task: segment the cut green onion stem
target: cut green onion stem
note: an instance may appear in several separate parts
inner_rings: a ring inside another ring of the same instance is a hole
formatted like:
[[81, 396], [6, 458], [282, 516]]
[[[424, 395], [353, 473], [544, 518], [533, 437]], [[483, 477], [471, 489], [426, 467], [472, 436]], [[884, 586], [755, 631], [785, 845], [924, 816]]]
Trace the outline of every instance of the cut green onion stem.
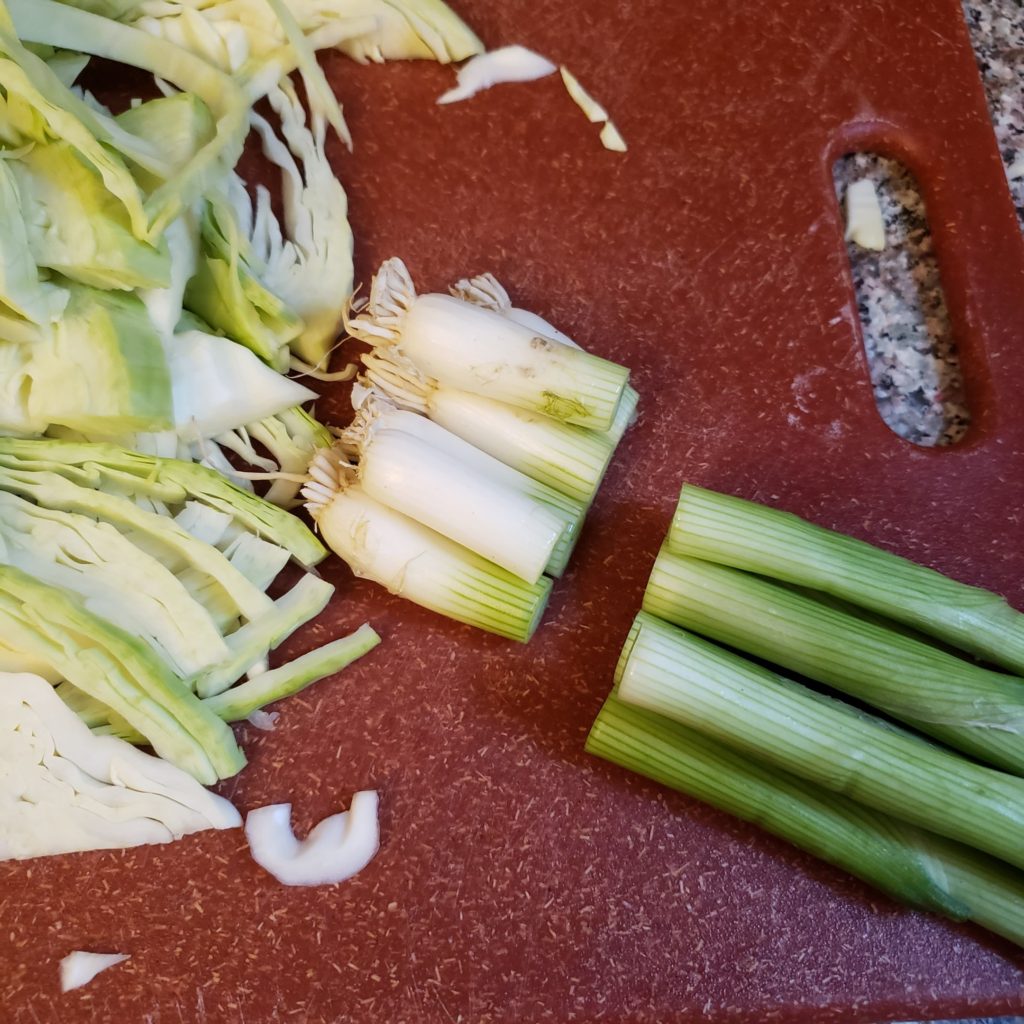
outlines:
[[687, 484], [682, 489], [667, 545], [674, 554], [696, 557], [816, 589], [890, 617], [1018, 673], [1024, 673], [1024, 616], [991, 591], [964, 584], [862, 541], [810, 523], [792, 514]]
[[755, 758], [906, 821], [993, 854], [1017, 866], [1024, 867], [1024, 780], [965, 759], [913, 734], [797, 684], [705, 640], [646, 615], [641, 622], [621, 674], [617, 695], [621, 700], [664, 715]]
[[471, 471], [486, 477], [543, 506], [561, 522], [561, 533], [543, 572], [557, 577], [564, 571], [579, 535], [586, 512], [585, 505], [507, 465], [422, 415], [397, 407], [374, 391], [357, 384], [353, 391], [353, 401], [359, 405], [354, 434], [351, 428], [339, 435], [344, 443], [358, 443], [359, 434], [375, 424], [412, 435], [454, 459]]
[[537, 627], [549, 595], [551, 583], [545, 576], [533, 585], [370, 497], [355, 483], [350, 472], [333, 462], [328, 452], [320, 452], [310, 467], [312, 480], [304, 489], [307, 506], [328, 545], [345, 561], [356, 576], [373, 580], [398, 595], [455, 620], [522, 642], [528, 641]]
[[[473, 278], [459, 280], [449, 291], [457, 298], [500, 314], [516, 322], [537, 334], [576, 349], [583, 349], [575, 340], [532, 311], [513, 306], [506, 290], [492, 274], [486, 273]], [[636, 420], [639, 395], [631, 385], [627, 384], [614, 419], [610, 427], [603, 432], [613, 446], [617, 446], [627, 430]]]
[[398, 405], [426, 415], [433, 421], [504, 463], [588, 506], [598, 490], [615, 449], [606, 436], [482, 396], [440, 386], [419, 374], [411, 364], [397, 361], [391, 353], [378, 350], [363, 357], [367, 379]]
[[365, 433], [359, 449], [358, 475], [362, 490], [370, 497], [406, 515], [531, 583], [538, 581], [563, 531], [563, 521], [540, 503], [490, 477], [478, 473], [417, 436], [392, 428], [373, 425]]
[[644, 610], [663, 619], [836, 688], [870, 704], [948, 744], [1005, 769], [1024, 773], [1024, 680], [987, 670], [898, 631], [889, 629], [750, 574], [705, 561], [674, 555], [664, 547], [657, 558], [644, 598]]
[[971, 849], [919, 829], [792, 775], [763, 765], [698, 732], [656, 714], [624, 703], [612, 695], [604, 704], [590, 732], [586, 749], [591, 753], [753, 823], [857, 877], [904, 903], [958, 920], [969, 919], [1024, 947], [1024, 881], [1016, 871]]
[[559, 344], [501, 315], [447, 295], [431, 294], [417, 296], [403, 262], [395, 257], [385, 262], [374, 277], [368, 308], [347, 325], [351, 334], [374, 346], [395, 346], [426, 375], [452, 388], [478, 394], [563, 421], [596, 430], [611, 428], [629, 375], [628, 369], [577, 349]]

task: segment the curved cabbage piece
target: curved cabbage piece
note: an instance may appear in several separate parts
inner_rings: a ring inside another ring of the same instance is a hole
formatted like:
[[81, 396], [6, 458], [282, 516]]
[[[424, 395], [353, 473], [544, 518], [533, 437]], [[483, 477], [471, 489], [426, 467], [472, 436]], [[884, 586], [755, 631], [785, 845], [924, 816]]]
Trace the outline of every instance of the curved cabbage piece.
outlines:
[[46, 680], [28, 673], [0, 673], [0, 859], [21, 859], [98, 849], [123, 848], [154, 843], [165, 843], [202, 830], [239, 827], [242, 819], [227, 800], [206, 791], [195, 779], [177, 767], [112, 737], [96, 737], [61, 700]]

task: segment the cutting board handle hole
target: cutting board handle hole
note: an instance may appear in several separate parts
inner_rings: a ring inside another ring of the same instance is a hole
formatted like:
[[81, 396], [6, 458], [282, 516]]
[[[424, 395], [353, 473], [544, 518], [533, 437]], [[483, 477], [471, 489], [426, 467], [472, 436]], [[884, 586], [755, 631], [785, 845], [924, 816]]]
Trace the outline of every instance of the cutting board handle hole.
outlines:
[[897, 435], [917, 445], [928, 447], [955, 444], [965, 436], [970, 420], [958, 356], [927, 219], [925, 202], [913, 174], [900, 161], [866, 151], [841, 156], [833, 165], [834, 188], [846, 222], [848, 189], [856, 182], [867, 179], [874, 183], [885, 225], [885, 247], [875, 252], [848, 238], [847, 247], [874, 397], [882, 419]]

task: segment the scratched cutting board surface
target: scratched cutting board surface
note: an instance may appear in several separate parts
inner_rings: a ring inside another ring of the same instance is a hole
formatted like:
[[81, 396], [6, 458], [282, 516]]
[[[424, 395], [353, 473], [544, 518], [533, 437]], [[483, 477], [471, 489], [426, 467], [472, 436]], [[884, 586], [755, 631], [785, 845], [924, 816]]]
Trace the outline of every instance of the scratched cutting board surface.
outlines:
[[[519, 41], [569, 65], [612, 113], [631, 149], [607, 154], [557, 79], [496, 89], [460, 106], [434, 107], [452, 72], [427, 63], [360, 68], [333, 54], [324, 63], [354, 130], [356, 153], [333, 149], [335, 166], [349, 188], [360, 279], [390, 254], [405, 256], [422, 290], [440, 289], [464, 274], [495, 271], [520, 305], [535, 309], [596, 351], [633, 366], [643, 414], [621, 450], [535, 642], [523, 648], [439, 619], [354, 580], [336, 560], [323, 568], [339, 590], [329, 610], [281, 652], [290, 656], [371, 619], [386, 642], [357, 666], [284, 705], [277, 732], [239, 731], [251, 765], [222, 789], [242, 809], [291, 799], [301, 831], [366, 786], [382, 792], [382, 852], [362, 874], [342, 887], [290, 891], [252, 864], [239, 831], [193, 837], [170, 846], [0, 865], [2, 1021], [218, 1022], [861, 1021], [1024, 1010], [1024, 956], [980, 930], [905, 911], [848, 877], [741, 823], [585, 756], [582, 750], [683, 479], [769, 502], [888, 547], [1024, 604], [1021, 506], [1024, 502], [1024, 252], [956, 0], [599, 3], [465, 2], [461, 9], [490, 46]], [[883, 427], [872, 400], [829, 169], [835, 156], [858, 146], [897, 155], [917, 173], [925, 194], [968, 383], [974, 426], [965, 444], [939, 453], [910, 447]], [[133, 960], [67, 998], [57, 995], [56, 962], [72, 948], [130, 951]], [[346, 417], [343, 385], [320, 409], [336, 422]]]

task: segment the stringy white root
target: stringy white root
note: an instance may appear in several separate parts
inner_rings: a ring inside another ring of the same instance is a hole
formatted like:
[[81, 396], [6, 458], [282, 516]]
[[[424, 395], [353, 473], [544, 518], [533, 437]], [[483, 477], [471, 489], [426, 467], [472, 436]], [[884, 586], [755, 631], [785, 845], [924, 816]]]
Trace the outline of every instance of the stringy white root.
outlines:
[[371, 345], [394, 344], [400, 340], [402, 323], [415, 302], [417, 295], [410, 275], [403, 261], [396, 256], [383, 262], [372, 280], [369, 300], [356, 317], [347, 319], [346, 326], [351, 335]]
[[346, 484], [346, 476], [354, 472], [353, 468], [344, 461], [339, 450], [332, 448], [325, 448], [317, 451], [308, 467], [308, 478], [302, 489], [302, 495], [307, 510], [315, 521]]
[[421, 374], [412, 362], [393, 349], [382, 350], [378, 349], [366, 354], [362, 358], [365, 372], [361, 380], [378, 389], [398, 406], [427, 415], [429, 408], [429, 395], [437, 387]]
[[510, 309], [512, 304], [507, 292], [494, 275], [488, 272], [471, 278], [464, 278], [455, 283], [449, 290], [454, 297], [495, 312], [504, 313]]

